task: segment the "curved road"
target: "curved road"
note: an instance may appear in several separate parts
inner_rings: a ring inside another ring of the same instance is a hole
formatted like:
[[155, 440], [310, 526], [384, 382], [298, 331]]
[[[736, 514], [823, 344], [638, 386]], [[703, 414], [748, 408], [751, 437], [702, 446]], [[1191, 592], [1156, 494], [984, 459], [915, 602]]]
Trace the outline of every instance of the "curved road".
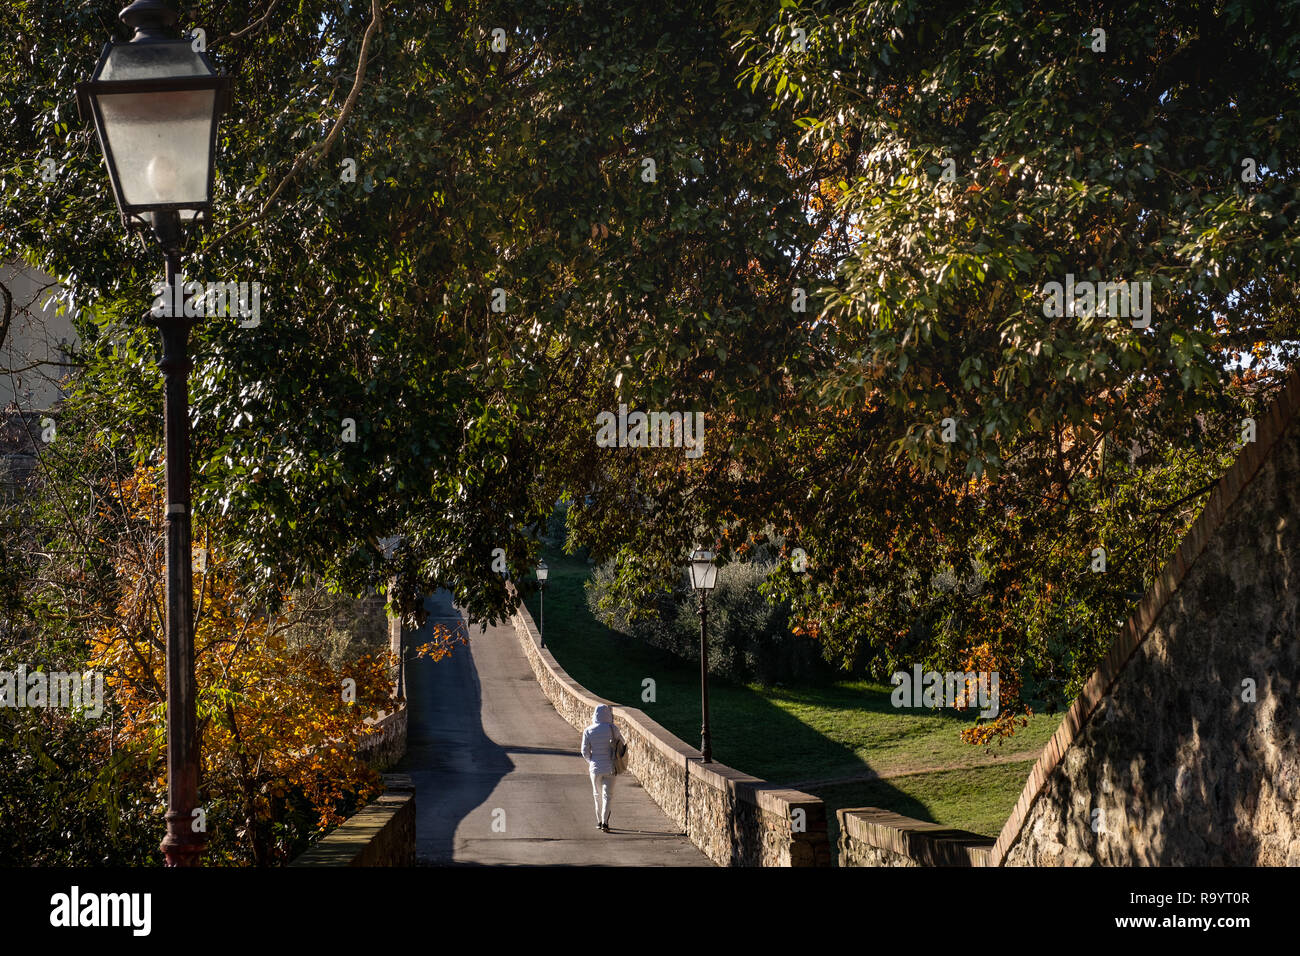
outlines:
[[[581, 735], [558, 715], [540, 688], [521, 649], [510, 622], [480, 632], [477, 626], [468, 627], [469, 644], [455, 647], [451, 656], [437, 663], [424, 658], [405, 665], [409, 723], [407, 755], [393, 770], [409, 773], [416, 789], [418, 859], [422, 863], [484, 865], [609, 865], [706, 866], [713, 865], [662, 812], [632, 775], [619, 775], [615, 785], [609, 834], [598, 831], [586, 763], [578, 753]], [[406, 638], [408, 648], [428, 640], [436, 623], [463, 628], [464, 619], [445, 591], [425, 600], [430, 617], [422, 629]]]

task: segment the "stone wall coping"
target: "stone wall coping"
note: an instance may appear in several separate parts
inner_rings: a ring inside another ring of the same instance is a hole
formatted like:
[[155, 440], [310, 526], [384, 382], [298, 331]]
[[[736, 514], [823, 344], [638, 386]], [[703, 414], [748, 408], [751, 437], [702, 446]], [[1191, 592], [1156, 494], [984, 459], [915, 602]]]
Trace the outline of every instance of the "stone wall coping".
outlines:
[[704, 764], [697, 750], [689, 765], [689, 774], [717, 790], [730, 792], [737, 798], [779, 815], [788, 815], [792, 808], [822, 805], [821, 798], [780, 784], [775, 784], [716, 762]]
[[1205, 507], [1113, 643], [1105, 659], [1088, 680], [1035, 765], [1017, 803], [989, 853], [988, 865], [1001, 866], [1056, 767], [1062, 762], [1069, 747], [1094, 714], [1140, 646], [1150, 634], [1163, 610], [1229, 515], [1232, 507], [1257, 473], [1300, 410], [1300, 372], [1293, 368], [1263, 419], [1257, 423], [1256, 442], [1245, 446], [1232, 466], [1215, 485]]
[[613, 708], [616, 724], [620, 720], [635, 726], [642, 736], [673, 764], [685, 767], [688, 775], [718, 790], [733, 793], [736, 798], [788, 819], [791, 811], [796, 808], [823, 807], [823, 801], [814, 795], [771, 783], [716, 762], [703, 764], [701, 751], [676, 737], [642, 711], [596, 696], [569, 676], [546, 648], [542, 647], [536, 627], [527, 608], [521, 601], [515, 616], [516, 622], [522, 624], [532, 645], [532, 651], [553, 679], [575, 698], [589, 704], [592, 709], [599, 704], [608, 704]]
[[411, 776], [407, 773], [385, 773], [381, 775], [385, 785], [385, 793], [415, 793], [415, 788]]
[[405, 699], [397, 700], [396, 706], [391, 710], [380, 710], [375, 715], [363, 718], [363, 723], [369, 726], [380, 726], [381, 728], [399, 719], [398, 715], [407, 709]]
[[867, 807], [863, 808], [844, 808], [836, 811], [841, 830], [851, 838], [914, 860], [923, 865], [936, 866], [987, 866], [988, 852], [995, 842], [988, 837], [934, 823], [914, 819], [881, 808]]
[[355, 865], [372, 843], [416, 797], [408, 775], [405, 780], [409, 790], [388, 790], [349, 818], [315, 845], [286, 865], [290, 866], [315, 866], [338, 867]]
[[635, 727], [641, 737], [648, 742], [672, 765], [685, 768], [699, 761], [702, 757], [701, 753], [678, 739], [641, 710], [613, 704], [616, 723], [621, 718], [625, 723]]

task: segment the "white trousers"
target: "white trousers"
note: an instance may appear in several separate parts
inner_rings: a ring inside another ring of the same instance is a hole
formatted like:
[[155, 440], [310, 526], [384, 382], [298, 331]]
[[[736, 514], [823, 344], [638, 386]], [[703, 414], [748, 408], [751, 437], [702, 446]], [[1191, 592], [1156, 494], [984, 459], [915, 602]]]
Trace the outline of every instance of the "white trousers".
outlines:
[[593, 796], [598, 822], [607, 825], [609, 821], [612, 797], [612, 791], [615, 777], [614, 773], [598, 774], [593, 771], [589, 774], [592, 782]]

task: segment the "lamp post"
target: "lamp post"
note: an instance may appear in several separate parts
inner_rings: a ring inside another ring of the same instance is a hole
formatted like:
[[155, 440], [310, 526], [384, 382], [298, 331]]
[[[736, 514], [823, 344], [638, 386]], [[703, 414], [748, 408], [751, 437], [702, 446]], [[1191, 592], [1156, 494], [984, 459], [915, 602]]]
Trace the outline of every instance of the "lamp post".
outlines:
[[701, 665], [702, 737], [701, 747], [703, 762], [712, 762], [709, 710], [708, 679], [707, 616], [707, 595], [715, 586], [718, 571], [712, 550], [696, 549], [691, 556], [690, 572], [692, 585], [699, 593], [700, 601], [698, 612], [700, 619], [700, 655]]
[[536, 574], [539, 585], [539, 611], [540, 623], [539, 627], [540, 643], [542, 647], [545, 647], [544, 631], [544, 589], [548, 578], [549, 570], [544, 560], [541, 560], [536, 570]]
[[194, 831], [193, 816], [198, 803], [199, 749], [194, 668], [188, 395], [190, 318], [173, 314], [182, 298], [181, 251], [185, 226], [204, 221], [210, 211], [214, 172], [217, 123], [229, 100], [230, 78], [218, 76], [205, 55], [194, 50], [190, 40], [170, 36], [178, 15], [161, 0], [137, 0], [119, 14], [122, 22], [135, 31], [131, 41], [107, 43], [92, 79], [76, 88], [81, 117], [93, 119], [120, 213], [128, 230], [147, 225], [162, 254], [170, 308], [152, 322], [160, 328], [163, 350], [160, 366], [165, 378], [166, 527], [167, 535], [166, 613], [168, 829], [161, 845], [168, 866], [197, 866], [206, 835]]

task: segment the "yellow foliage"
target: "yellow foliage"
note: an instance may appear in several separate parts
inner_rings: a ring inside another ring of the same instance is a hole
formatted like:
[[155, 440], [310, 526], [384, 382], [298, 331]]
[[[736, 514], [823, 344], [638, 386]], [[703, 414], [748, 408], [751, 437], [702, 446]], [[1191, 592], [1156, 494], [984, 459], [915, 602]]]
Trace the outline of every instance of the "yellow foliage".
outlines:
[[[234, 573], [201, 525], [194, 536], [207, 547], [206, 569], [194, 573], [195, 661], [202, 762], [200, 802], [215, 803], [237, 813], [243, 836], [255, 844], [290, 795], [301, 795], [318, 815], [321, 828], [341, 823], [340, 805], [351, 794], [364, 801], [379, 791], [378, 777], [357, 756], [357, 743], [372, 730], [364, 721], [380, 709], [392, 709], [389, 659], [367, 656], [336, 670], [316, 647], [290, 647], [285, 637], [294, 610], [287, 603], [273, 615], [241, 598]], [[158, 790], [165, 788], [165, 768], [160, 758], [165, 737], [165, 536], [162, 486], [155, 472], [142, 467], [120, 486], [120, 503], [130, 531], [113, 560], [121, 589], [115, 623], [93, 633], [90, 667], [105, 674], [122, 719], [114, 727], [114, 747], [133, 748], [153, 757]], [[355, 680], [355, 701], [345, 700], [344, 679]], [[257, 862], [269, 862], [267, 845], [253, 847]]]

